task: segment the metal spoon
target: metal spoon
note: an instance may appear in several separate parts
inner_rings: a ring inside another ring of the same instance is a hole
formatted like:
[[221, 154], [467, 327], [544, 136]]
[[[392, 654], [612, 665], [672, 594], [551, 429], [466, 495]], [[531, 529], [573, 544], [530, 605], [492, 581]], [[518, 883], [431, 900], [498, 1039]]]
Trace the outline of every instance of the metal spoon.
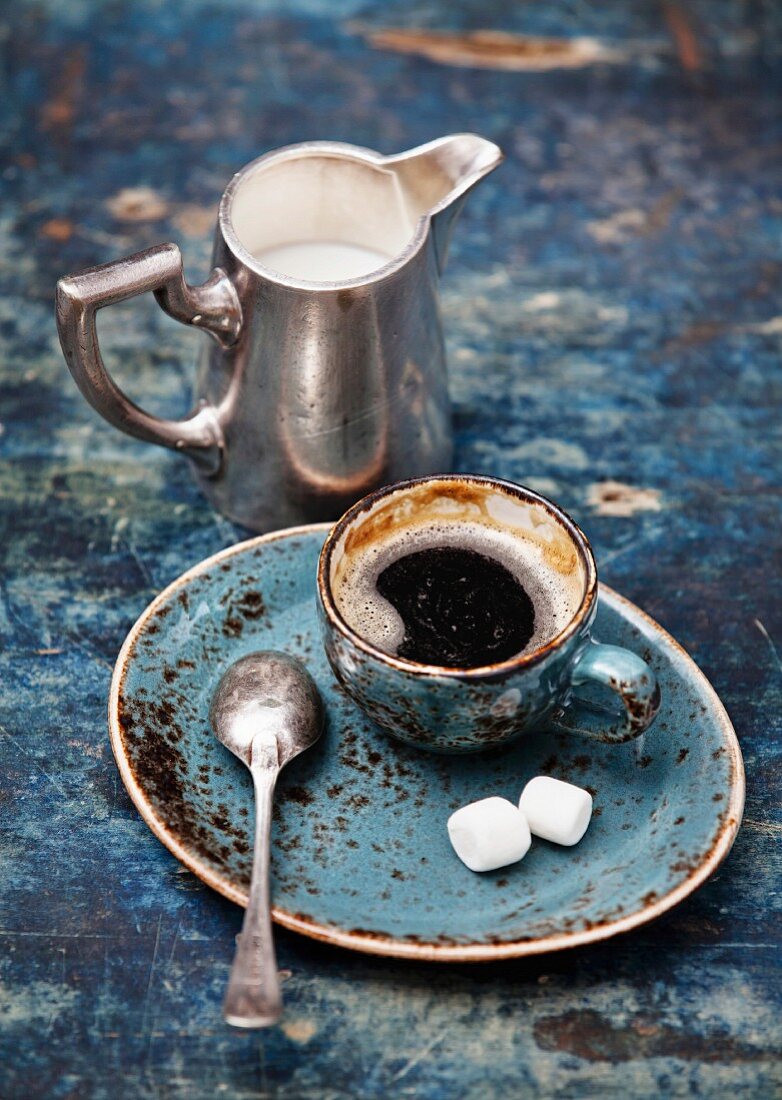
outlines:
[[248, 1028], [271, 1026], [280, 1017], [282, 1006], [271, 924], [269, 877], [271, 816], [274, 788], [280, 768], [319, 739], [324, 723], [322, 701], [314, 681], [299, 661], [281, 652], [258, 652], [240, 659], [225, 672], [215, 693], [210, 710], [211, 727], [219, 740], [250, 768], [254, 783], [256, 807], [255, 847], [249, 899], [231, 971], [223, 1008], [226, 1021], [233, 1026]]

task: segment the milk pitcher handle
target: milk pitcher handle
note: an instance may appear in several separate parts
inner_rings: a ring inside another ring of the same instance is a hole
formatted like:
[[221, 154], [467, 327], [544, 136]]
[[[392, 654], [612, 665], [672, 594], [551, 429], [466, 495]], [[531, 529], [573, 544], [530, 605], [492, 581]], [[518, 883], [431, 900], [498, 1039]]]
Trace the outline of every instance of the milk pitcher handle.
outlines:
[[111, 424], [134, 437], [189, 454], [206, 473], [215, 474], [220, 468], [224, 443], [216, 409], [204, 403], [183, 421], [163, 420], [144, 411], [126, 396], [107, 372], [101, 356], [96, 328], [96, 312], [101, 308], [153, 290], [160, 307], [180, 322], [205, 329], [226, 348], [237, 341], [242, 321], [241, 307], [235, 288], [225, 272], [216, 267], [205, 284], [190, 287], [184, 280], [181, 252], [175, 244], [166, 243], [59, 281], [57, 287], [57, 324], [61, 344], [70, 372], [87, 401]]

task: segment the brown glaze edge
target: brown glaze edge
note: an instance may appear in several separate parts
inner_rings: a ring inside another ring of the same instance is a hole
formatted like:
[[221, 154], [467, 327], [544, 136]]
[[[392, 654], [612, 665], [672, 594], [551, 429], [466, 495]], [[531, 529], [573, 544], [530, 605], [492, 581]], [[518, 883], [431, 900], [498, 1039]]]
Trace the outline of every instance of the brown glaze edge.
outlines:
[[[731, 759], [730, 796], [721, 827], [703, 861], [676, 888], [630, 915], [578, 932], [549, 936], [531, 940], [492, 944], [445, 945], [401, 940], [379, 933], [353, 932], [324, 925], [276, 906], [271, 910], [275, 923], [316, 940], [373, 955], [436, 962], [487, 962], [542, 954], [602, 941], [652, 921], [682, 901], [709, 878], [729, 852], [738, 831], [744, 809], [745, 781], [743, 758], [733, 726], [715, 690], [686, 650], [651, 617], [602, 582], [600, 590], [639, 618], [695, 672], [707, 689]], [[120, 774], [131, 800], [155, 836], [185, 866], [211, 888], [242, 907], [246, 905], [247, 895], [200, 863], [161, 823], [135, 778], [123, 747], [118, 702], [130, 655], [146, 623], [177, 590], [214, 565], [248, 549], [284, 538], [332, 529], [333, 524], [323, 523], [296, 527], [252, 538], [219, 551], [184, 573], [158, 594], [129, 631], [115, 664], [109, 696], [108, 719], [111, 744]]]
[[[543, 660], [573, 636], [584, 621], [588, 621], [595, 606], [598, 581], [596, 564], [589, 540], [572, 517], [547, 498], [524, 486], [488, 475], [454, 474], [438, 474], [403, 481], [376, 490], [349, 508], [333, 526], [323, 546], [318, 564], [317, 585], [321, 603], [332, 625], [359, 649], [375, 659], [407, 674], [422, 676], [436, 676], [470, 681], [493, 678], [518, 669], [531, 667]], [[471, 483], [489, 487], [497, 486], [528, 503], [540, 505], [571, 537], [584, 566], [586, 575], [586, 589], [580, 605], [568, 624], [553, 638], [530, 653], [492, 664], [468, 669], [425, 664], [398, 657], [375, 647], [352, 629], [339, 612], [334, 601], [328, 576], [334, 547], [349, 523], [384, 497], [416, 485], [437, 481]]]

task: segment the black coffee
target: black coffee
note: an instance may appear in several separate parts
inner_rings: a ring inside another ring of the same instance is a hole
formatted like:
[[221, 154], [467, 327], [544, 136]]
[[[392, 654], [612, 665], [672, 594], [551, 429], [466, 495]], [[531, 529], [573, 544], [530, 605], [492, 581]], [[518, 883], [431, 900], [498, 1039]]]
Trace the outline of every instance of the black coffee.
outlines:
[[395, 651], [400, 656], [420, 663], [468, 668], [501, 662], [521, 652], [534, 634], [535, 610], [532, 601], [519, 580], [500, 562], [470, 549], [448, 546], [423, 549], [400, 557], [384, 568], [377, 578], [376, 591], [394, 607], [404, 624], [404, 638]]

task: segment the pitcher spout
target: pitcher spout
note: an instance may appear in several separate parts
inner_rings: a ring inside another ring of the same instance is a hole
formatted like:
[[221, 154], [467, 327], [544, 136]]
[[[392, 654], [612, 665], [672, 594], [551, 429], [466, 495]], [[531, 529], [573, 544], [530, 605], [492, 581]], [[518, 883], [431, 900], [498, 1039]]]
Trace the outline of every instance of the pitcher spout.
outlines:
[[387, 160], [398, 177], [403, 190], [413, 208], [410, 212], [416, 219], [426, 215], [430, 215], [439, 271], [444, 269], [452, 230], [469, 192], [504, 160], [503, 152], [496, 144], [475, 134], [463, 133], [441, 138]]

